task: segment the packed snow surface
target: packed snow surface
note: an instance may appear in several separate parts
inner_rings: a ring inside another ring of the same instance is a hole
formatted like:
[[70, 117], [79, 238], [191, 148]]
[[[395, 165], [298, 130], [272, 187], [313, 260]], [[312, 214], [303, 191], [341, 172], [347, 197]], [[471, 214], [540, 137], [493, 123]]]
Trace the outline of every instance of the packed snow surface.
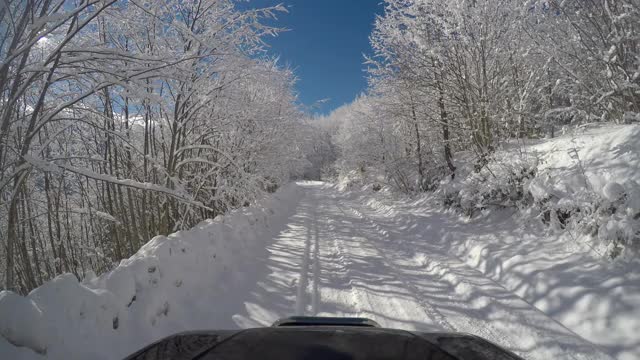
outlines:
[[[188, 231], [154, 238], [135, 255], [108, 273], [79, 282], [71, 275], [60, 276], [23, 297], [7, 292], [0, 292], [0, 359], [119, 359], [161, 337], [181, 331], [203, 329], [234, 329], [267, 326], [282, 316], [301, 315], [365, 316], [387, 327], [424, 331], [460, 331], [479, 335], [530, 359], [640, 359], [640, 267], [636, 260], [608, 261], [536, 220], [506, 209], [470, 219], [452, 211], [444, 211], [431, 195], [413, 199], [394, 198], [391, 194], [366, 190], [345, 191], [322, 182], [302, 182], [288, 186], [261, 203], [203, 223]], [[623, 190], [611, 184], [613, 179], [631, 179], [635, 173], [616, 165], [617, 172], [596, 171], [603, 181], [591, 184], [606, 198], [617, 199]], [[552, 165], [561, 161], [558, 154], [541, 165], [556, 171], [569, 171]], [[554, 140], [536, 145], [537, 149], [551, 145]]]

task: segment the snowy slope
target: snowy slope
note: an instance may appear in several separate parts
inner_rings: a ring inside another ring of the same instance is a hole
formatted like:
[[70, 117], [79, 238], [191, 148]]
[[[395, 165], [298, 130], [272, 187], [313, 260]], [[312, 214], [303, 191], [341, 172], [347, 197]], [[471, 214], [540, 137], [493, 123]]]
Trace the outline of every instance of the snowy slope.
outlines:
[[[368, 197], [364, 200], [379, 211], [388, 212], [388, 216], [408, 222], [407, 227], [416, 226], [427, 239], [437, 240], [449, 252], [577, 333], [602, 347], [610, 354], [620, 359], [640, 359], [640, 262], [637, 255], [640, 248], [638, 240], [640, 200], [640, 125], [586, 125], [553, 139], [538, 140], [506, 147], [495, 155], [497, 162], [488, 164], [500, 179], [474, 182], [460, 175], [453, 186], [470, 196], [483, 192], [482, 186], [497, 188], [505, 185], [506, 172], [512, 171], [509, 165], [534, 164], [537, 170], [535, 177], [523, 183], [523, 190], [532, 192], [536, 200], [547, 199], [544, 205], [520, 209], [487, 205], [471, 219], [459, 215], [457, 211], [447, 211], [433, 204], [441, 202], [442, 193], [426, 196], [408, 203], [387, 198], [383, 202]], [[583, 214], [573, 213], [565, 228], [556, 223], [542, 225], [542, 209], [563, 210], [579, 208]], [[610, 230], [617, 236], [630, 234], [625, 251], [616, 260], [610, 260]], [[439, 214], [438, 224], [426, 224], [435, 214]], [[608, 211], [593, 211], [595, 205]], [[614, 214], [610, 214], [612, 206], [618, 208]], [[625, 199], [614, 201], [622, 193]], [[463, 170], [466, 164], [456, 164]]]
[[509, 143], [501, 149], [490, 155], [488, 162], [480, 171], [474, 171], [475, 157], [467, 154], [456, 154], [458, 171], [454, 181], [446, 180], [437, 192], [443, 203], [475, 218], [493, 209], [504, 208], [519, 208], [526, 212], [525, 217], [538, 219], [559, 230], [563, 230], [573, 243], [582, 243], [596, 253], [614, 258], [623, 257], [634, 257], [640, 250], [640, 125], [599, 125], [582, 126], [554, 139], [528, 140]]
[[636, 182], [640, 181], [640, 125], [592, 125], [583, 126], [556, 138], [539, 141], [528, 146], [528, 150], [540, 158], [539, 167], [542, 171], [542, 175], [549, 175], [561, 180], [552, 185], [555, 192], [559, 192], [561, 196], [567, 193], [575, 192], [586, 187], [604, 195], [604, 187], [609, 183], [614, 181], [624, 185], [632, 181]]
[[[640, 263], [638, 259], [640, 222], [637, 215], [640, 211], [640, 125], [590, 125], [556, 138], [532, 143], [524, 149], [537, 159], [538, 174], [527, 186], [536, 199], [549, 197], [548, 208], [573, 211], [571, 222], [563, 229], [554, 224], [549, 228], [540, 225], [540, 221], [532, 218], [535, 208], [506, 219], [508, 213], [477, 220], [468, 230], [449, 232], [451, 253], [456, 253], [467, 262], [581, 335], [595, 342], [620, 359], [640, 359]], [[609, 260], [612, 239], [624, 241], [625, 251], [614, 261]], [[576, 214], [575, 209], [581, 210], [584, 214]], [[513, 148], [511, 156], [518, 157]], [[612, 215], [611, 208], [617, 208]]]
[[32, 291], [26, 298], [4, 291], [0, 295], [0, 359], [42, 359], [44, 354], [51, 359], [119, 359], [150, 342], [173, 333], [186, 330], [215, 328], [221, 325], [229, 326], [220, 318], [239, 305], [235, 291], [245, 289], [256, 275], [255, 259], [264, 255], [266, 242], [279, 232], [296, 205], [301, 192], [295, 185], [290, 185], [255, 207], [241, 209], [226, 216], [202, 222], [191, 230], [154, 238], [129, 259], [123, 260], [115, 270], [96, 278], [79, 283], [73, 275], [63, 275]]

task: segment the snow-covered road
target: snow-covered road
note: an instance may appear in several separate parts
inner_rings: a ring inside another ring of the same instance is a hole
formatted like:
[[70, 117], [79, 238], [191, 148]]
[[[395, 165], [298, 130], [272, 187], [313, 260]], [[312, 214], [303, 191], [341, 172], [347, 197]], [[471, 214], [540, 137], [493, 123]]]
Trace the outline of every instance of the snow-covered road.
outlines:
[[442, 210], [430, 196], [399, 199], [368, 191], [340, 191], [334, 185], [316, 182], [303, 182], [285, 187], [259, 203], [204, 222], [189, 230], [153, 238], [135, 254], [110, 272], [79, 282], [72, 274], [62, 275], [23, 297], [8, 292], [0, 293], [0, 359], [40, 360], [45, 359], [119, 359], [160, 338], [183, 331], [206, 329], [234, 329], [268, 326], [280, 318], [293, 315], [361, 316], [371, 318], [385, 327], [423, 331], [458, 331], [479, 335], [530, 359], [637, 359], [639, 354], [637, 306], [640, 301], [639, 277], [636, 268], [620, 266], [571, 247], [551, 233], [546, 233], [538, 222], [524, 223], [507, 211], [472, 220]]
[[565, 327], [499, 284], [446, 251], [433, 236], [441, 237], [439, 224], [445, 220], [436, 213], [422, 218], [420, 225], [405, 216], [386, 217], [327, 185], [320, 183], [302, 183], [305, 192], [284, 230], [269, 245], [263, 259], [259, 259], [258, 264], [264, 267], [255, 288], [238, 301], [238, 311], [228, 315], [227, 327], [248, 327], [268, 325], [279, 318], [291, 315], [327, 315], [368, 317], [387, 327], [426, 331], [441, 330], [466, 332], [482, 336], [529, 359], [610, 359], [594, 345]]

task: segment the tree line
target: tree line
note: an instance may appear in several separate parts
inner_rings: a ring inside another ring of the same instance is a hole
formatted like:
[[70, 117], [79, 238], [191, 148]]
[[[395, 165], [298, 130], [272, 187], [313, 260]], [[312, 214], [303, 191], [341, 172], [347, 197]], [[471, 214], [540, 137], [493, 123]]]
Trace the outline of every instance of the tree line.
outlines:
[[373, 52], [365, 61], [370, 82], [366, 94], [318, 122], [320, 129], [331, 137], [339, 172], [372, 172], [405, 192], [432, 190], [442, 179], [456, 177], [455, 154], [461, 151], [472, 155], [476, 168], [482, 168], [498, 145], [508, 140], [554, 136], [563, 126], [593, 122], [640, 122], [640, 2], [636, 0], [530, 0], [526, 1], [498, 0], [385, 0], [383, 14], [377, 17], [370, 41]]
[[105, 271], [132, 254], [152, 237], [190, 227], [202, 220], [245, 205], [288, 180], [304, 162], [297, 137], [300, 115], [293, 89], [295, 74], [264, 55], [263, 37], [275, 35], [281, 30], [265, 24], [285, 9], [280, 6], [240, 10], [234, 0], [157, 1], [145, 0], [4, 0], [0, 6], [0, 238], [1, 280], [4, 288], [25, 293], [62, 272], [71, 272], [81, 279], [88, 273]]

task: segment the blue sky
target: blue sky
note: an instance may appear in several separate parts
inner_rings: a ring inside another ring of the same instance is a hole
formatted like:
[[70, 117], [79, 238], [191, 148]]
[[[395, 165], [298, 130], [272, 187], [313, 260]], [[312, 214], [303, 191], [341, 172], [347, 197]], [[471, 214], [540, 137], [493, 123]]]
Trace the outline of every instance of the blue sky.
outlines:
[[266, 39], [271, 46], [270, 51], [275, 55], [279, 55], [283, 63], [293, 67], [299, 79], [297, 87], [301, 103], [309, 107], [321, 99], [331, 99], [317, 107], [308, 112], [325, 114], [338, 107], [351, 101], [366, 88], [366, 83], [362, 53], [371, 53], [368, 39], [376, 13], [382, 14], [383, 8], [381, 4], [382, 0], [251, 0], [249, 7], [262, 7], [283, 3], [288, 9], [290, 13], [279, 15], [277, 25], [291, 29], [275, 38]]

